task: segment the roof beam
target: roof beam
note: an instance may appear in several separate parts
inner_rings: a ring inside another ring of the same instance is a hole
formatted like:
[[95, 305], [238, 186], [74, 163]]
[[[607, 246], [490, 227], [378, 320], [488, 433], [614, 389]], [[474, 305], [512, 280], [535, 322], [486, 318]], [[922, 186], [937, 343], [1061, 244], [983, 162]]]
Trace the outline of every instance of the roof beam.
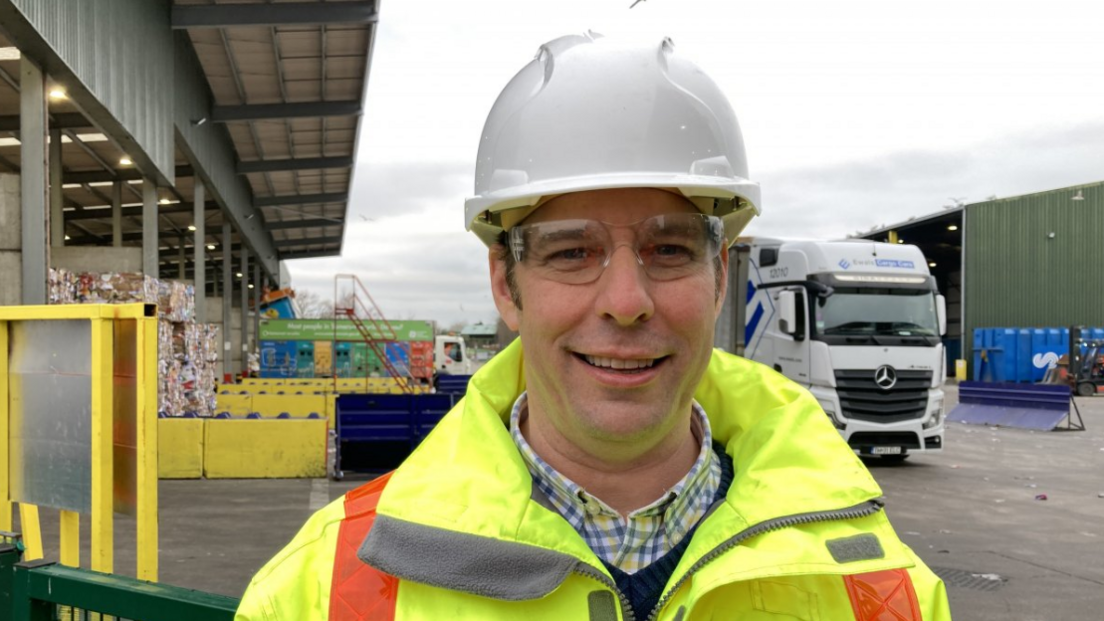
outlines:
[[[82, 184], [89, 183], [109, 182], [118, 179], [125, 181], [144, 179], [141, 171], [133, 168], [121, 169], [90, 171], [79, 172], [67, 171], [63, 174], [63, 183], [78, 183]], [[176, 166], [176, 178], [194, 176], [194, 172], [191, 166]]]
[[[182, 233], [186, 238], [188, 243], [194, 243], [194, 232], [189, 231], [185, 232], [179, 231], [163, 229], [159, 231], [158, 238], [161, 242], [168, 241], [177, 241], [180, 237]], [[70, 245], [77, 245], [91, 243], [95, 241], [99, 241], [101, 237], [110, 237], [110, 234], [99, 236], [89, 233], [87, 234], [93, 237], [89, 238], [80, 237], [70, 240]], [[142, 233], [140, 230], [125, 233], [121, 236], [124, 242], [142, 241]], [[163, 256], [161, 262], [178, 262], [177, 257]], [[214, 237], [214, 233], [206, 235], [207, 239]], [[204, 245], [212, 245], [209, 241], [205, 240]], [[173, 248], [180, 245], [177, 243], [173, 243]], [[112, 240], [107, 239], [108, 243]]]
[[236, 167], [238, 174], [291, 171], [321, 169], [350, 168], [353, 163], [353, 157], [317, 157], [315, 158], [297, 158], [277, 160], [239, 161]]
[[275, 242], [277, 248], [287, 248], [301, 246], [335, 244], [340, 244], [342, 239], [341, 236], [328, 236], [324, 237], [279, 240]]
[[[211, 116], [212, 122], [221, 123], [239, 121], [278, 120], [292, 118], [309, 118], [339, 116], [356, 116], [362, 113], [361, 101], [328, 101], [326, 102], [313, 102], [270, 104], [254, 104], [223, 106], [213, 106]], [[206, 6], [220, 6], [218, 5], [202, 5]]]
[[334, 250], [314, 251], [291, 253], [281, 253], [279, 257], [280, 260], [289, 260], [313, 258], [331, 257], [340, 256], [340, 249], [332, 249]]
[[340, 226], [344, 226], [344, 221], [335, 219], [311, 219], [278, 221], [272, 221], [266, 222], [266, 227], [270, 230], [295, 229], [319, 227]]
[[[70, 129], [94, 129], [94, 125], [90, 122], [80, 113], [56, 113], [51, 115], [49, 123], [51, 128]], [[20, 131], [20, 117], [17, 115], [4, 115], [0, 117], [0, 131]]]
[[[110, 220], [112, 216], [112, 209], [96, 209], [90, 210], [86, 208], [78, 211], [65, 213], [66, 222], [73, 220], [100, 219]], [[193, 207], [191, 203], [180, 203], [167, 205], [158, 205], [158, 216], [179, 213], [193, 213]], [[140, 217], [142, 213], [142, 206], [135, 207], [122, 207], [122, 217]], [[217, 211], [222, 208], [215, 201], [208, 201], [205, 205], [206, 211]]]
[[299, 205], [321, 203], [342, 203], [347, 202], [348, 197], [347, 193], [327, 193], [323, 194], [293, 195], [283, 195], [254, 199], [254, 207], [273, 207], [289, 205]]
[[294, 2], [274, 4], [250, 4], [172, 5], [171, 22], [173, 29], [201, 28], [222, 28], [248, 26], [272, 26], [338, 24], [372, 24], [378, 22], [378, 12], [374, 1], [353, 1], [329, 3], [305, 2]]

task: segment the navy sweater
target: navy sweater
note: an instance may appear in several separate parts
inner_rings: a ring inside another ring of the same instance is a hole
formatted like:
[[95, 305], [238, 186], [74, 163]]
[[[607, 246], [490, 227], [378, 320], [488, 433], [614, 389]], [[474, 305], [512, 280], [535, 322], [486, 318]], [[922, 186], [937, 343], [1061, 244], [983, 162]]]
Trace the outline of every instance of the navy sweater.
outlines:
[[[651, 564], [632, 574], [627, 573], [604, 561], [603, 563], [614, 579], [618, 588], [629, 600], [631, 606], [637, 617], [642, 619], [647, 617], [658, 603], [664, 588], [685, 552], [696, 529], [696, 524], [676, 546]], [[714, 504], [724, 499], [734, 477], [734, 470], [732, 462], [720, 445], [714, 444], [713, 449], [720, 461], [722, 471], [720, 483], [714, 497]]]

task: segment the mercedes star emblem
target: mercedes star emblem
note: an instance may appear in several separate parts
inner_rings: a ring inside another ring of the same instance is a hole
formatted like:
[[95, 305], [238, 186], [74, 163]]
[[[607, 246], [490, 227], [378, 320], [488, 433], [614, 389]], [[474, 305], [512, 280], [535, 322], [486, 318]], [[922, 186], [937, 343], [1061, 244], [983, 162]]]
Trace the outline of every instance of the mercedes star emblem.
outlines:
[[874, 376], [874, 380], [878, 387], [884, 390], [889, 390], [893, 388], [897, 381], [897, 374], [894, 368], [888, 365], [884, 365], [875, 370]]

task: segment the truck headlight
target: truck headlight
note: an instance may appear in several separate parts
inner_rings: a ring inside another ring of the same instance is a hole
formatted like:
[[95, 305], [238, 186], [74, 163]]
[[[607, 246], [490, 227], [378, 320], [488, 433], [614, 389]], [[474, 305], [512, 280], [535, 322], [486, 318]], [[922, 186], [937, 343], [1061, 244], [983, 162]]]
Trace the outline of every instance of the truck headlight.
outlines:
[[944, 416], [944, 404], [942, 398], [932, 403], [929, 413], [929, 418], [922, 426], [923, 429], [930, 429], [940, 425]]

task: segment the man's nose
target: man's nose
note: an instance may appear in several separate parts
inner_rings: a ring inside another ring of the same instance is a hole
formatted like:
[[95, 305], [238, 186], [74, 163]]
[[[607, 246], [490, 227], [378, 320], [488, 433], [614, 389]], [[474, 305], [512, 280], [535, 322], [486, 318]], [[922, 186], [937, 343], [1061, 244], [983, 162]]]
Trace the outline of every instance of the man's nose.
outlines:
[[615, 247], [601, 276], [596, 284], [600, 289], [596, 304], [596, 311], [604, 318], [609, 317], [622, 326], [629, 326], [635, 323], [647, 321], [656, 311], [651, 293], [651, 282], [637, 254], [631, 245], [624, 244]]

